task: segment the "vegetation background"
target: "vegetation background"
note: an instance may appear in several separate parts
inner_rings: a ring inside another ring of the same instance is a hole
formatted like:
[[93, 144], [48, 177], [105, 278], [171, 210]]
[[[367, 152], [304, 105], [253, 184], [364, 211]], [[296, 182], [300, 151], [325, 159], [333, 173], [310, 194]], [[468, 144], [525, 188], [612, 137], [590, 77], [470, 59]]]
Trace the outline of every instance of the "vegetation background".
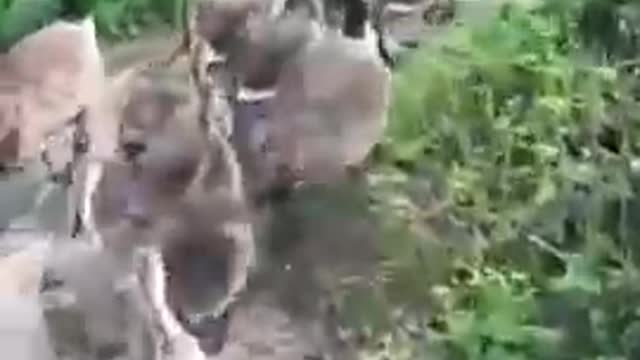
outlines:
[[97, 30], [103, 41], [111, 42], [127, 40], [140, 35], [142, 30], [151, 31], [155, 28], [162, 27], [182, 28], [182, 13], [183, 5], [187, 0], [0, 0], [0, 49], [6, 49], [25, 35], [57, 19], [79, 19], [89, 13], [93, 14]]
[[[371, 279], [350, 279], [337, 295], [342, 322], [362, 339], [364, 359], [412, 360], [417, 359], [588, 359], [599, 360], [640, 359], [640, 80], [640, 0], [541, 0], [506, 3], [487, 23], [461, 23], [421, 46], [395, 71], [393, 103], [388, 130], [370, 177], [371, 211], [378, 213], [385, 232], [379, 245], [382, 256], [377, 275]], [[100, 36], [120, 42], [157, 26], [180, 27], [181, 0], [0, 0], [0, 42], [5, 48], [25, 34], [57, 18], [77, 17], [93, 10]]]

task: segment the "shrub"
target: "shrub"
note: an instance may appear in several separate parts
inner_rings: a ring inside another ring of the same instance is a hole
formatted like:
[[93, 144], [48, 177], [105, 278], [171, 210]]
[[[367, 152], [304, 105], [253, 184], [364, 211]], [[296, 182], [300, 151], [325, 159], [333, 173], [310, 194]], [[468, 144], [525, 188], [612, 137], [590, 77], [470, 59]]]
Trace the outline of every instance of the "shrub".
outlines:
[[[419, 49], [395, 75], [394, 98], [381, 161], [371, 179], [371, 191], [388, 233], [380, 245], [383, 256], [378, 279], [346, 293], [341, 307], [351, 327], [369, 338], [367, 356], [391, 359], [615, 359], [638, 357], [639, 307], [637, 224], [638, 192], [638, 103], [634, 94], [637, 80], [621, 60], [632, 58], [633, 48], [628, 41], [614, 48], [602, 34], [587, 31], [597, 0], [577, 2], [550, 2], [529, 10], [511, 4], [504, 7], [498, 17], [485, 26], [460, 28], [432, 45]], [[612, 29], [613, 36], [625, 37], [625, 32]], [[608, 2], [618, 14], [620, 4]]]
[[170, 26], [174, 28], [182, 28], [182, 11], [189, 0], [165, 0], [161, 1], [147, 0], [0, 0], [0, 47], [5, 50], [22, 37], [57, 19], [75, 19], [82, 17], [91, 12], [95, 18], [96, 28], [99, 35], [108, 40], [117, 41], [125, 40], [139, 35], [142, 29], [164, 26]]

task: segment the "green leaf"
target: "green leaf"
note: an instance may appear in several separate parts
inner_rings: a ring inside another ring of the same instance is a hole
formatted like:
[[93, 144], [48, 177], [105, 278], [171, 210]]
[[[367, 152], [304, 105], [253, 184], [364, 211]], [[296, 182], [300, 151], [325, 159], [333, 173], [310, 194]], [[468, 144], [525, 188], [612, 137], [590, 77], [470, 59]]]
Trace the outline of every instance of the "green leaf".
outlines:
[[127, 2], [123, 1], [110, 2], [108, 1], [100, 1], [96, 4], [95, 15], [96, 26], [101, 33], [109, 36], [123, 38], [125, 35], [121, 26], [121, 19], [125, 19], [126, 15]]
[[625, 352], [627, 356], [631, 356], [636, 355], [640, 353], [640, 321], [634, 321], [626, 327], [621, 339]]
[[424, 138], [416, 138], [416, 139], [398, 142], [394, 143], [392, 149], [394, 158], [398, 160], [407, 161], [413, 162], [419, 159], [422, 154], [426, 144]]
[[565, 259], [566, 270], [565, 275], [552, 281], [552, 287], [557, 291], [563, 291], [577, 289], [593, 294], [599, 294], [601, 291], [601, 282], [595, 270], [592, 262], [583, 255], [577, 254], [567, 255]]
[[545, 175], [539, 183], [537, 192], [534, 199], [534, 203], [539, 206], [545, 204], [545, 203], [554, 199], [557, 197], [557, 187], [554, 181], [549, 175]]
[[25, 36], [38, 30], [42, 27], [54, 21], [61, 15], [63, 8], [62, 0], [20, 0], [12, 2], [11, 6], [4, 11], [0, 20], [0, 47], [6, 50]]

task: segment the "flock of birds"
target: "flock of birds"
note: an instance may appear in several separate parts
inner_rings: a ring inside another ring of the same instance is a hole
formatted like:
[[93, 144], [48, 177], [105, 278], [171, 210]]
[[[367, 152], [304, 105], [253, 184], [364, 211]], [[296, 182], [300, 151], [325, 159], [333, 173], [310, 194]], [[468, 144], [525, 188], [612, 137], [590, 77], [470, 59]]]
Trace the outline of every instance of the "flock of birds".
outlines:
[[[0, 294], [10, 299], [37, 295], [45, 302], [63, 302], [54, 290], [63, 285], [71, 290], [81, 311], [88, 344], [84, 359], [204, 359], [218, 354], [224, 347], [229, 320], [251, 277], [259, 271], [263, 252], [254, 235], [268, 226], [255, 219], [275, 203], [284, 201], [303, 184], [346, 181], [361, 176], [370, 153], [384, 131], [390, 98], [391, 69], [399, 46], [385, 37], [384, 20], [411, 11], [388, 1], [343, 0], [201, 0], [186, 14], [189, 25], [176, 49], [165, 58], [142, 59], [110, 75], [97, 42], [92, 17], [76, 22], [57, 21], [26, 37], [0, 57], [0, 175], [4, 181], [25, 173], [42, 175], [44, 194], [55, 186], [65, 190], [68, 208], [62, 239], [49, 240], [44, 247], [6, 255], [0, 263]], [[0, 346], [14, 359], [64, 358], [55, 343], [61, 332], [48, 334], [54, 351], [34, 353], [39, 347], [0, 338]], [[18, 230], [15, 222], [0, 218], [5, 235]], [[40, 268], [28, 260], [36, 252], [44, 259]], [[28, 263], [31, 271], [15, 271]], [[33, 201], [38, 208], [41, 193]], [[2, 199], [2, 207], [12, 206]]]

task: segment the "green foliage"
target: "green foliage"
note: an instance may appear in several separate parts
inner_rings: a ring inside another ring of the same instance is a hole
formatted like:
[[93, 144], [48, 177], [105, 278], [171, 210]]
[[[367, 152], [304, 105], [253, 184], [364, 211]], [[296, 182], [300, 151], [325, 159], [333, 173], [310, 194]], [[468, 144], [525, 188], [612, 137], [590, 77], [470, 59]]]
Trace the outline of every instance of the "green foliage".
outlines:
[[166, 0], [162, 1], [154, 0], [97, 0], [94, 11], [96, 19], [96, 25], [100, 34], [115, 40], [120, 40], [137, 36], [143, 28], [162, 26], [171, 26], [177, 28], [182, 28], [182, 9], [189, 0]]
[[[640, 2], [631, 0], [549, 0], [531, 10], [508, 4], [487, 26], [462, 27], [420, 49], [394, 75], [394, 100], [380, 162], [370, 176], [372, 210], [378, 214], [384, 233], [379, 245], [382, 256], [377, 277], [347, 284], [338, 304], [346, 324], [364, 339], [363, 359], [400, 360], [429, 359], [592, 359], [607, 360], [640, 358], [640, 244], [635, 240], [640, 233], [640, 113], [638, 69]], [[183, 0], [0, 0], [0, 44], [6, 48], [24, 35], [58, 18], [75, 18], [92, 11], [100, 36], [119, 41], [137, 35], [142, 29], [157, 26], [181, 27]]]
[[612, 1], [608, 0], [591, 0], [586, 2], [579, 14], [579, 28], [586, 45], [594, 47], [598, 50], [603, 51], [608, 58], [621, 58], [636, 57], [640, 48], [640, 2], [629, 0]]
[[97, 31], [100, 36], [113, 41], [124, 40], [140, 35], [141, 30], [161, 26], [171, 26], [175, 28], [182, 28], [183, 10], [190, 0], [0, 0], [0, 47], [5, 50], [24, 36], [58, 19], [77, 19], [85, 16], [90, 13], [94, 16]]
[[[370, 339], [365, 358], [408, 359], [619, 359], [640, 357], [640, 313], [638, 233], [640, 140], [636, 74], [627, 65], [637, 54], [632, 31], [607, 17], [628, 15], [637, 2], [586, 0], [548, 2], [529, 11], [509, 4], [485, 27], [461, 28], [431, 46], [420, 49], [395, 75], [394, 99], [381, 162], [371, 178], [372, 196], [387, 233], [379, 247], [383, 257], [379, 278], [345, 296], [342, 312], [367, 311], [375, 321], [350, 321], [351, 328]], [[375, 305], [358, 308], [354, 296]], [[610, 26], [596, 31], [593, 24]]]
[[26, 35], [34, 31], [47, 24], [57, 17], [62, 11], [63, 5], [61, 0], [3, 0], [0, 4], [0, 46], [2, 50], [6, 50], [14, 43]]

